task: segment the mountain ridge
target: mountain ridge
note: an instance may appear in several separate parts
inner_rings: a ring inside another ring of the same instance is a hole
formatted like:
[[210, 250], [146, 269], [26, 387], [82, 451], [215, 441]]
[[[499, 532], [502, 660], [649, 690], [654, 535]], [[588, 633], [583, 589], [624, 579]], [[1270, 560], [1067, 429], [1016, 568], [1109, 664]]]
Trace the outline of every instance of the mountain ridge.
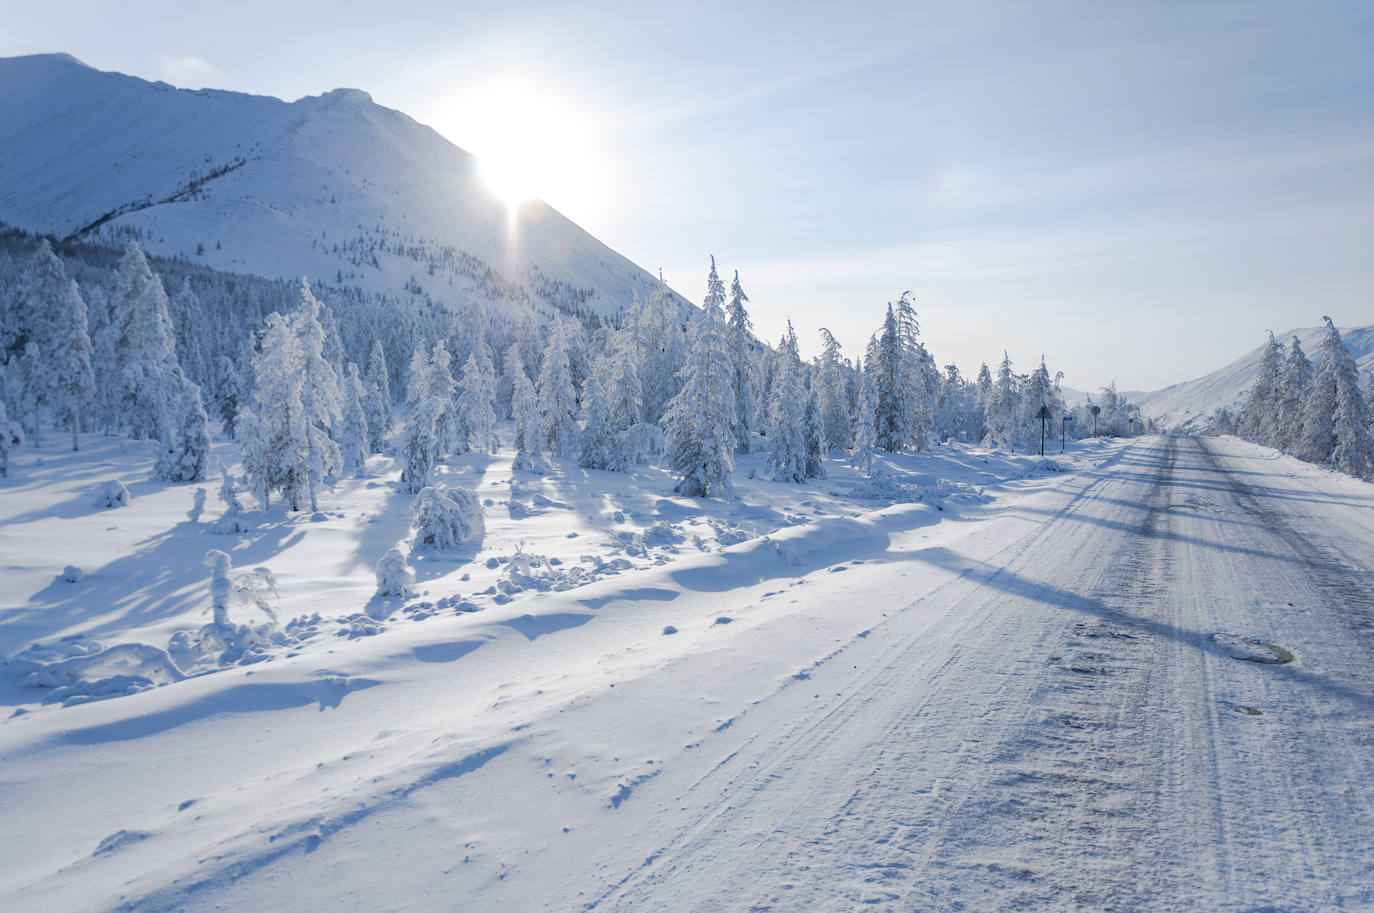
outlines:
[[657, 287], [658, 280], [541, 201], [528, 201], [513, 214], [477, 179], [476, 158], [402, 112], [378, 105], [362, 89], [342, 88], [292, 101], [219, 89], [191, 90], [89, 67], [69, 54], [0, 58], [0, 220], [31, 232], [113, 242], [130, 235], [159, 256], [182, 256], [219, 269], [280, 278], [315, 276], [373, 291], [426, 295], [455, 307], [469, 295], [528, 302], [539, 308], [613, 315]]

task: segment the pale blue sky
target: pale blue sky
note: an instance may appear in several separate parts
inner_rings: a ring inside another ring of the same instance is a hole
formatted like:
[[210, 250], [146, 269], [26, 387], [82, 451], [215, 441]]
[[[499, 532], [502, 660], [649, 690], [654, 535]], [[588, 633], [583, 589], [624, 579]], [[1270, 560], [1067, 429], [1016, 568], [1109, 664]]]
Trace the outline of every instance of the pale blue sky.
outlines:
[[[643, 3], [233, 3], [202, 11], [182, 2], [81, 2], [50, 13], [28, 3], [0, 19], [0, 56], [64, 50], [95, 66], [192, 87], [209, 86], [294, 98], [342, 86], [359, 87], [479, 154], [492, 128], [475, 107], [496, 85], [517, 85], [577, 136], [573, 170], [543, 194], [573, 219], [695, 300], [702, 296], [707, 253], [741, 274], [760, 331], [775, 341], [788, 315], [813, 347], [819, 326], [831, 328], [853, 355], [878, 323], [884, 303], [912, 289], [932, 353], [971, 372], [1006, 348], [1023, 371], [1043, 354], [1077, 388], [1116, 379], [1123, 389], [1149, 389], [1207, 372], [1261, 342], [1264, 330], [1313, 325], [1327, 312], [1342, 324], [1374, 323], [1374, 3], [794, 3], [655, 5]], [[549, 136], [549, 155], [559, 154], [560, 136]]]

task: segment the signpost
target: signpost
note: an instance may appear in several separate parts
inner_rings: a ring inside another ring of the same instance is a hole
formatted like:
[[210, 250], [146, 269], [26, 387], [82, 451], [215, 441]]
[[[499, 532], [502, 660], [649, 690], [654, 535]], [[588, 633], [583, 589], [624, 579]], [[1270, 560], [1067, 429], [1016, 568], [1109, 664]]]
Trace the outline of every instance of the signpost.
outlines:
[[1044, 452], [1044, 443], [1046, 431], [1046, 422], [1051, 418], [1051, 413], [1048, 407], [1043, 404], [1038, 414], [1041, 422], [1040, 454], [1043, 458]]
[[1102, 407], [1096, 405], [1092, 405], [1090, 410], [1093, 416], [1093, 437], [1097, 438], [1097, 419]]

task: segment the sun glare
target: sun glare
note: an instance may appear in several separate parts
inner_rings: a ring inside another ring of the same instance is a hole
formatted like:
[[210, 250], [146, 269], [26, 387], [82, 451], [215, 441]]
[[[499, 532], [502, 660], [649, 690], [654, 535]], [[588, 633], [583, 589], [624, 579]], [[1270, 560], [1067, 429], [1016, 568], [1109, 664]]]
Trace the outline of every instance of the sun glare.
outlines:
[[513, 213], [520, 204], [536, 197], [577, 218], [586, 218], [596, 201], [596, 162], [591, 147], [592, 130], [587, 115], [550, 94], [509, 80], [473, 88], [456, 104], [454, 138], [477, 157], [479, 176]]

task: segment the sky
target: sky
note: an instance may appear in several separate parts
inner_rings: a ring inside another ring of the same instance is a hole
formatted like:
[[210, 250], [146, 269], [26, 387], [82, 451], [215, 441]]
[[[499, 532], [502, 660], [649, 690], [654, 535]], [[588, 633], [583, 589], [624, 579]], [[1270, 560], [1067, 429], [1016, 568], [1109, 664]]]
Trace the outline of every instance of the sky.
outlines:
[[775, 342], [790, 318], [809, 353], [828, 327], [851, 355], [859, 355], [890, 301], [911, 290], [931, 354], [969, 374], [1009, 353], [1018, 370], [1029, 371], [1041, 357], [1074, 388], [1150, 390], [1209, 372], [1262, 343], [1265, 331], [1316, 325], [1328, 313], [1342, 326], [1374, 323], [1374, 3], [1179, 2], [737, 3], [303, 2], [188, 4], [184, 0], [70, 1], [59, 6], [9, 3], [0, 22], [0, 57], [63, 50], [93, 66], [194, 88], [222, 88], [293, 99], [339, 87], [361, 88], [491, 163], [493, 181], [536, 193], [615, 249], [700, 302], [712, 253], [726, 278], [738, 269], [758, 333]]

